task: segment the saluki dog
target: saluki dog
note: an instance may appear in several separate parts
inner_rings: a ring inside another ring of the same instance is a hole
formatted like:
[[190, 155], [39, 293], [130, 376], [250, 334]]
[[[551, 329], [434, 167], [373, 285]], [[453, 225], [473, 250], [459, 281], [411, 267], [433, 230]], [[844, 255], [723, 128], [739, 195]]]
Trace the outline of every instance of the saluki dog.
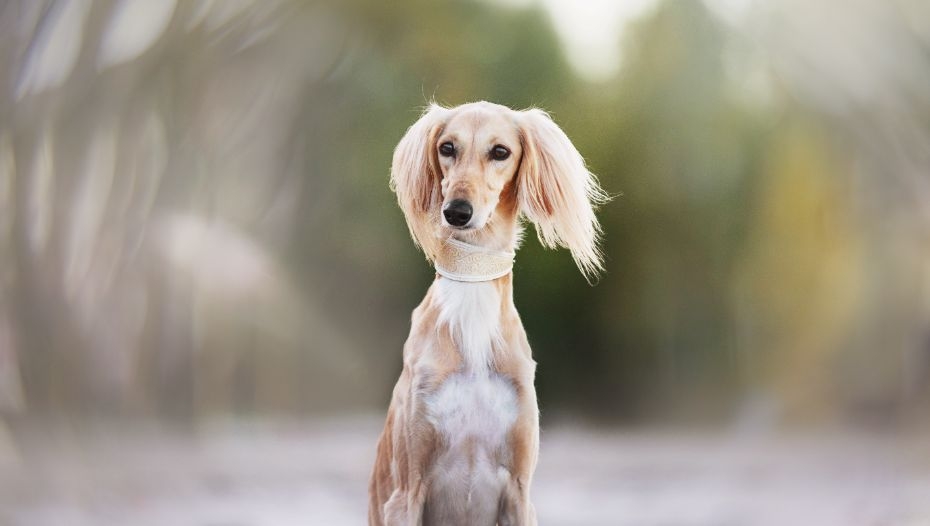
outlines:
[[535, 108], [519, 112], [497, 104], [478, 102], [447, 109], [433, 103], [409, 129], [395, 149], [390, 179], [413, 238], [436, 269], [436, 277], [421, 304], [413, 312], [411, 330], [403, 350], [403, 369], [393, 393], [370, 482], [369, 524], [374, 525], [437, 526], [536, 525], [535, 509], [530, 501], [530, 486], [538, 455], [538, 409], [534, 385], [535, 363], [512, 297], [512, 264], [522, 234], [521, 217], [534, 224], [543, 246], [568, 248], [582, 273], [590, 279], [603, 269], [598, 242], [601, 230], [593, 209], [608, 199], [568, 138], [546, 113]]

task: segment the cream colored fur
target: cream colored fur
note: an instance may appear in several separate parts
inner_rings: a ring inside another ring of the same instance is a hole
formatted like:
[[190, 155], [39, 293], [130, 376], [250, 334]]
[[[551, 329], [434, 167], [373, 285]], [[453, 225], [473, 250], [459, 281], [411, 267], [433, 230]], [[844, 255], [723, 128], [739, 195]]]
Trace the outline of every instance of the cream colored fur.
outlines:
[[[535, 525], [537, 517], [530, 501], [530, 486], [538, 452], [538, 411], [533, 383], [535, 366], [523, 327], [512, 302], [512, 273], [489, 282], [465, 283], [438, 276], [413, 314], [410, 335], [404, 347], [402, 373], [395, 386], [370, 483], [370, 525], [470, 525]], [[600, 230], [593, 208], [607, 199], [575, 148], [557, 125], [541, 110], [515, 111], [496, 104], [480, 102], [449, 109], [432, 104], [399, 142], [392, 165], [391, 183], [414, 240], [432, 262], [440, 253], [445, 240], [451, 237], [492, 250], [515, 251], [521, 236], [520, 217], [534, 224], [541, 242], [548, 247], [567, 247], [584, 275], [590, 279], [603, 269], [598, 245]], [[443, 219], [442, 208], [454, 199], [467, 199], [475, 211], [464, 228], [453, 228]], [[455, 155], [440, 154], [443, 143], [455, 145]], [[507, 149], [507, 158], [494, 157], [495, 146]]]

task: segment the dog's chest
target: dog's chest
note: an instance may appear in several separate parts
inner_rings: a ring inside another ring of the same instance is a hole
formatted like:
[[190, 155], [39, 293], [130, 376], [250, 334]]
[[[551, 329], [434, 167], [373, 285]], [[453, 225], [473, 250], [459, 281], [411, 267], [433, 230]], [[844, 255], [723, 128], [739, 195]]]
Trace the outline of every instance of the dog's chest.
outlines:
[[440, 308], [439, 323], [448, 326], [461, 358], [461, 366], [458, 371], [448, 376], [427, 401], [429, 417], [435, 427], [451, 446], [465, 441], [471, 445], [495, 448], [499, 446], [516, 417], [516, 395], [512, 382], [494, 371], [490, 364], [494, 348], [502, 345], [500, 320], [501, 300], [498, 290], [488, 282], [466, 283], [441, 279], [435, 283], [434, 293]]
[[426, 419], [439, 437], [428, 478], [430, 489], [424, 514], [426, 524], [495, 524], [502, 492], [510, 475], [507, 468], [513, 455], [508, 438], [518, 417], [518, 397], [513, 379], [496, 371], [492, 364], [496, 353], [506, 353], [501, 324], [502, 298], [498, 289], [490, 283], [464, 283], [440, 279], [432, 291], [440, 309], [437, 323], [447, 326], [460, 358], [458, 369], [444, 378], [433, 390], [424, 393]]
[[508, 438], [517, 417], [517, 396], [512, 382], [499, 374], [486, 370], [480, 372], [464, 371], [451, 374], [427, 399], [427, 418], [440, 437], [429, 475], [429, 491], [424, 512], [425, 524], [472, 525], [495, 524], [501, 500], [501, 496], [510, 474], [507, 468], [513, 455]]
[[443, 437], [446, 444], [451, 448], [464, 444], [474, 451], [491, 451], [499, 449], [506, 440], [506, 436], [517, 417], [517, 404], [515, 388], [510, 380], [492, 371], [486, 369], [478, 371], [462, 371], [450, 375], [433, 394], [428, 397], [427, 405], [429, 418], [434, 427]]

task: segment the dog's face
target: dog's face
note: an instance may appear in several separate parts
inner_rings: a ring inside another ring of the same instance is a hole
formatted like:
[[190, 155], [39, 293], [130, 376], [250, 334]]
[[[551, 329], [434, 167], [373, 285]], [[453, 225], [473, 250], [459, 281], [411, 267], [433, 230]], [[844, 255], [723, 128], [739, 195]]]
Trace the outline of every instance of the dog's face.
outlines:
[[435, 154], [438, 161], [442, 202], [440, 220], [444, 226], [459, 230], [477, 230], [485, 227], [497, 207], [506, 188], [510, 189], [522, 156], [522, 149], [518, 127], [513, 110], [499, 106], [481, 105], [469, 107], [452, 115], [434, 141]]
[[488, 225], [511, 225], [511, 243], [516, 243], [517, 220], [521, 215], [535, 225], [540, 240], [545, 247], [568, 247], [582, 272], [590, 278], [602, 269], [602, 258], [597, 245], [600, 229], [593, 207], [608, 200], [570, 140], [545, 112], [535, 109], [518, 111], [486, 101], [449, 108], [433, 105], [408, 130], [395, 149], [390, 180], [413, 237], [431, 260], [437, 256], [445, 238], [463, 235], [468, 241], [478, 242], [506, 230]]

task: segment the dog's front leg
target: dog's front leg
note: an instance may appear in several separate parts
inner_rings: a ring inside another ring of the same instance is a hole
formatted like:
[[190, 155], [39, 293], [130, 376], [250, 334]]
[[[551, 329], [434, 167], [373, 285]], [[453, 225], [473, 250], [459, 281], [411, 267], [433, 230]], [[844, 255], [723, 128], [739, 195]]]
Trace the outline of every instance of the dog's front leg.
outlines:
[[418, 477], [406, 490], [401, 488], [396, 489], [384, 507], [385, 526], [421, 526], [426, 494], [426, 487], [422, 479]]
[[395, 448], [393, 453], [397, 463], [397, 486], [384, 508], [385, 526], [422, 526], [424, 507], [429, 488], [428, 471], [434, 453], [436, 441], [435, 429], [425, 420], [422, 404], [412, 395], [412, 400], [407, 406], [409, 417], [403, 430], [395, 436]]
[[537, 526], [535, 509], [530, 500], [530, 485], [538, 455], [538, 408], [534, 393], [531, 389], [523, 391], [519, 420], [511, 431], [509, 441], [512, 454], [512, 460], [510, 468], [510, 476], [503, 493], [498, 520], [498, 526]]

